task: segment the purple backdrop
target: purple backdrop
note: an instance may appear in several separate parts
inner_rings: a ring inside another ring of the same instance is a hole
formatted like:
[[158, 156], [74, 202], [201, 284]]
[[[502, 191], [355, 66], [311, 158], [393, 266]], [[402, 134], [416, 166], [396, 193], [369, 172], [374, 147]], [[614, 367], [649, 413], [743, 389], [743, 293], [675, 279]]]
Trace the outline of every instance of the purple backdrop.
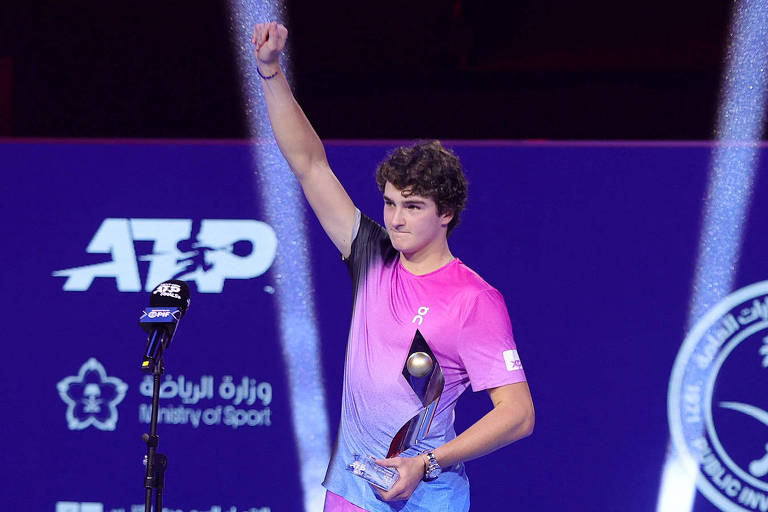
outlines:
[[[146, 342], [136, 320], [148, 302], [147, 281], [175, 268], [198, 272], [201, 280], [192, 282], [192, 304], [166, 357], [165, 417], [159, 428], [161, 451], [170, 457], [165, 504], [172, 510], [300, 510], [302, 502], [273, 290], [280, 285], [270, 271], [269, 223], [262, 215], [248, 147], [239, 143], [105, 142], [7, 142], [0, 144], [3, 200], [1, 206], [3, 309], [7, 315], [1, 397], [5, 446], [4, 510], [87, 510], [85, 503], [101, 503], [103, 510], [127, 510], [143, 501], [142, 432], [147, 431], [146, 387], [138, 365]], [[470, 143], [449, 143], [462, 158], [470, 183], [470, 199], [461, 224], [450, 241], [454, 253], [501, 291], [506, 300], [538, 414], [533, 436], [469, 464], [473, 510], [622, 510], [643, 512], [654, 509], [669, 437], [667, 398], [671, 370], [683, 340], [711, 149], [707, 144], [628, 144]], [[313, 217], [307, 219], [331, 433], [337, 431], [344, 350], [352, 296], [345, 267]], [[329, 141], [329, 162], [361, 210], [380, 220], [382, 203], [372, 175], [375, 166], [395, 142]], [[762, 172], [755, 186], [736, 289], [765, 279], [768, 185]], [[486, 393], [467, 392], [457, 405], [457, 430], [463, 430], [491, 407]], [[747, 420], [729, 428], [760, 446], [768, 440], [763, 427]], [[766, 395], [749, 386], [741, 400], [768, 410]], [[759, 451], [729, 444], [728, 452], [759, 459]], [[699, 493], [695, 511], [717, 510]], [[753, 373], [764, 388], [768, 370]], [[258, 234], [240, 239], [230, 234], [251, 231]]]

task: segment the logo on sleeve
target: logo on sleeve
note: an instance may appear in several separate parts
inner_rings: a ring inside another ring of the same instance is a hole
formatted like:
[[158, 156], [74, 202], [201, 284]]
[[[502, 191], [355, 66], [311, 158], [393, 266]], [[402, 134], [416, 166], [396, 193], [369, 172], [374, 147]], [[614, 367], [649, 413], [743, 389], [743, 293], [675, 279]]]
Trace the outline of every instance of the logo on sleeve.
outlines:
[[507, 350], [502, 353], [508, 371], [521, 370], [523, 369], [521, 360], [516, 349], [510, 349], [512, 350]]

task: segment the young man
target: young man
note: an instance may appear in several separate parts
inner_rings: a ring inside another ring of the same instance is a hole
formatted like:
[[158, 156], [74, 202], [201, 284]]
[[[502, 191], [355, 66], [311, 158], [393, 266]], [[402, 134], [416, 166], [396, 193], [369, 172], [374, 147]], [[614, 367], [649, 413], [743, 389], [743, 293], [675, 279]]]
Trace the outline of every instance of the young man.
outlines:
[[[533, 403], [517, 353], [502, 295], [451, 254], [446, 237], [457, 223], [466, 198], [466, 185], [458, 158], [436, 141], [397, 149], [377, 169], [377, 182], [384, 196], [384, 229], [359, 212], [329, 167], [322, 143], [295, 100], [280, 67], [279, 57], [288, 36], [286, 28], [274, 22], [256, 25], [254, 35], [255, 53], [272, 127], [280, 149], [299, 180], [309, 204], [350, 269], [355, 287], [354, 309], [346, 356], [341, 420], [336, 446], [326, 477], [326, 511], [404, 511], [415, 510], [466, 511], [469, 507], [469, 487], [462, 462], [482, 456], [531, 433], [534, 421]], [[396, 457], [384, 459], [395, 433], [423, 407], [402, 374], [404, 362], [417, 334], [423, 336], [443, 370], [445, 384], [429, 433], [423, 441]], [[453, 410], [459, 395], [471, 384], [474, 390], [487, 389], [494, 407], [458, 437], [453, 428]], [[352, 454], [374, 455], [380, 464], [398, 469], [399, 479], [388, 492], [373, 486], [343, 469], [352, 461]]]

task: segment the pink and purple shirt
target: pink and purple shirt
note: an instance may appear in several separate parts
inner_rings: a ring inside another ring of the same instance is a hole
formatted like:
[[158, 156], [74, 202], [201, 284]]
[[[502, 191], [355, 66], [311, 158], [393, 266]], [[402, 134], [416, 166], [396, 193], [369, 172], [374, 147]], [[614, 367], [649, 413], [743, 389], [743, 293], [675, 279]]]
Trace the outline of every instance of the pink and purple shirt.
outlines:
[[517, 352], [505, 303], [500, 293], [457, 259], [426, 275], [413, 275], [403, 266], [384, 229], [366, 216], [362, 216], [347, 262], [355, 288], [353, 312], [346, 354], [341, 418], [337, 442], [324, 483], [327, 489], [370, 511], [416, 511], [420, 510], [465, 511], [469, 509], [469, 484], [462, 464], [443, 469], [443, 473], [434, 482], [421, 482], [408, 501], [384, 502], [374, 493], [369, 484], [344, 469], [355, 453], [384, 459], [393, 437], [403, 425], [422, 409], [422, 404], [401, 373], [417, 330], [421, 333], [442, 368], [445, 385], [427, 438], [401, 455], [413, 456], [429, 448], [435, 448], [455, 438], [453, 411], [458, 398], [469, 385], [476, 391], [524, 381], [525, 377]]

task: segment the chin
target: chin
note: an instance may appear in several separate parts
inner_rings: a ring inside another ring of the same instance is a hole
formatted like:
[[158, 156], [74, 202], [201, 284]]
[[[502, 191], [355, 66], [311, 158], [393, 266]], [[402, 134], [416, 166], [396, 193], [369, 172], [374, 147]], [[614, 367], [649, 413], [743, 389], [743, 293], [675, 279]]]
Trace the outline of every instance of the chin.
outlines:
[[395, 249], [399, 252], [404, 252], [402, 251], [407, 250], [407, 245], [398, 242], [391, 239], [390, 240], [391, 242], [394, 249]]
[[390, 231], [388, 231], [390, 242], [396, 249], [400, 250], [403, 245], [404, 245], [403, 242], [402, 237]]
[[412, 245], [406, 244], [393, 244], [393, 246], [398, 252], [402, 254], [407, 258], [419, 251], [420, 250]]
[[406, 254], [406, 255], [415, 252], [419, 250], [414, 244], [417, 240], [413, 239], [410, 234], [403, 236], [393, 236], [390, 232], [390, 241], [393, 247], [399, 252]]

